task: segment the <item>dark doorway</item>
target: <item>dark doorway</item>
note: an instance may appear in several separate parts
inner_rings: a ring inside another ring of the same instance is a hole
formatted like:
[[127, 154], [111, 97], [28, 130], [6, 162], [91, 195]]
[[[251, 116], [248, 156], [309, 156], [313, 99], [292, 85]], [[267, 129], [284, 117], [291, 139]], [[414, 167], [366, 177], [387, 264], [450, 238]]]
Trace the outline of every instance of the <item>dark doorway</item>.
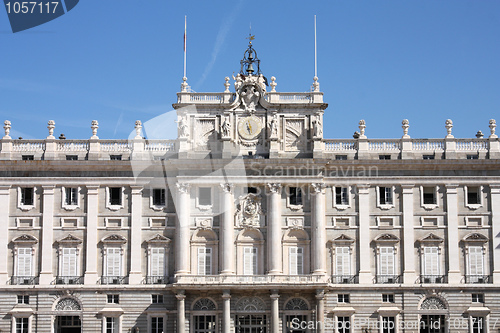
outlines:
[[58, 316], [56, 322], [56, 332], [59, 333], [81, 333], [81, 321], [79, 316]]
[[443, 315], [422, 315], [420, 320], [419, 333], [444, 333], [445, 331], [445, 316]]

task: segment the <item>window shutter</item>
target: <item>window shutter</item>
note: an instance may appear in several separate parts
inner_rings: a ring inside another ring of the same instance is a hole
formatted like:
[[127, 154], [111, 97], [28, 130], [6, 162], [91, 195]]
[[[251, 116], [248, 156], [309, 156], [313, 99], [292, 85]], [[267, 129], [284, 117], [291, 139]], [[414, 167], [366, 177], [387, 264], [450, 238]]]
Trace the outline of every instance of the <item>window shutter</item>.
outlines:
[[77, 276], [77, 257], [76, 253], [77, 253], [76, 248], [64, 248], [62, 249], [61, 274], [63, 276]]
[[478, 276], [484, 275], [483, 258], [483, 254], [482, 247], [478, 246], [473, 246], [469, 247], [469, 275], [480, 275]]
[[244, 247], [244, 270], [243, 274], [246, 275], [253, 275], [257, 274], [257, 248], [251, 247]]
[[379, 274], [382, 275], [394, 275], [395, 267], [394, 248], [392, 247], [380, 247], [379, 262], [380, 260], [380, 270]]
[[18, 250], [17, 275], [20, 276], [32, 276], [32, 249], [30, 248], [19, 248]]
[[289, 250], [289, 264], [290, 262], [289, 273], [291, 275], [297, 275], [298, 273], [298, 254], [297, 252], [298, 248], [296, 247], [290, 247]]
[[107, 251], [107, 276], [121, 276], [121, 249], [119, 248], [108, 248]]
[[201, 275], [210, 275], [212, 272], [212, 257], [211, 248], [198, 248], [198, 274]]
[[342, 188], [341, 197], [341, 203], [345, 205], [347, 205], [349, 203], [348, 196], [348, 188], [344, 187]]
[[336, 275], [350, 275], [350, 254], [349, 247], [336, 247], [335, 251], [336, 259]]
[[424, 265], [423, 263], [424, 271], [424, 275], [439, 275], [439, 264], [438, 247], [425, 247], [424, 250]]
[[385, 203], [388, 204], [392, 204], [393, 200], [392, 199], [392, 188], [390, 187], [385, 187]]
[[151, 248], [150, 271], [150, 275], [153, 276], [164, 276], [165, 271], [164, 268], [165, 267], [164, 262], [165, 251], [164, 248], [157, 247], [155, 248]]

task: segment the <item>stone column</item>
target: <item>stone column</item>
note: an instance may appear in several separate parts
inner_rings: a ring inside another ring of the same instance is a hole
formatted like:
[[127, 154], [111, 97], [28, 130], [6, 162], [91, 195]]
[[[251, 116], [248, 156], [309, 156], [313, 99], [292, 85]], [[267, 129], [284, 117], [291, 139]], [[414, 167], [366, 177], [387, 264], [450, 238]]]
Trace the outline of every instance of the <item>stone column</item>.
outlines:
[[359, 204], [359, 237], [358, 242], [359, 256], [361, 259], [359, 265], [359, 284], [371, 284], [373, 279], [372, 270], [371, 271], [372, 253], [369, 245], [370, 243], [370, 214], [369, 210], [370, 204], [370, 199], [369, 194], [370, 186], [368, 185], [361, 184], [357, 186], [358, 190]]
[[85, 249], [86, 259], [86, 263], [84, 279], [84, 284], [96, 284], [98, 277], [97, 267], [98, 253], [97, 245], [98, 243], [97, 233], [98, 219], [98, 194], [99, 186], [95, 185], [87, 185], [87, 202], [86, 235]]
[[230, 315], [231, 311], [230, 304], [231, 296], [229, 291], [224, 291], [222, 296], [223, 302], [223, 329], [222, 333], [231, 333], [231, 325], [230, 320], [231, 316]]
[[220, 184], [222, 191], [221, 209], [222, 217], [222, 221], [220, 222], [221, 228], [221, 240], [220, 244], [221, 258], [221, 274], [235, 274], [234, 267], [235, 257], [234, 253], [235, 249], [234, 240], [234, 223], [233, 208], [234, 204], [233, 193], [233, 184], [224, 183], [226, 184]]
[[189, 206], [190, 202], [190, 184], [184, 183], [177, 183], [178, 195], [176, 208], [177, 218], [175, 245], [176, 254], [175, 252], [175, 275], [190, 274], [190, 238], [190, 228], [189, 224], [190, 214]]
[[326, 185], [323, 183], [314, 183], [311, 185], [312, 189], [312, 206], [311, 219], [312, 217], [311, 226], [311, 236], [312, 242], [311, 251], [312, 255], [311, 257], [313, 274], [323, 275], [326, 274], [326, 232], [325, 209], [325, 191]]
[[130, 263], [129, 284], [140, 284], [142, 280], [142, 253], [141, 246], [142, 208], [142, 196], [143, 186], [131, 186], [131, 213], [130, 254]]
[[448, 276], [448, 282], [451, 284], [460, 284], [461, 276], [459, 265], [459, 248], [458, 225], [458, 202], [457, 189], [458, 185], [454, 184], [446, 184], [447, 220], [447, 233], [448, 249], [447, 254], [449, 259], [448, 262], [449, 267]]
[[325, 313], [324, 299], [325, 297], [324, 290], [317, 290], [316, 296], [317, 304], [317, 308], [316, 321], [320, 323], [316, 325], [317, 327], [317, 333], [324, 333], [325, 331], [325, 322], [324, 311]]
[[0, 285], [6, 285], [8, 281], [8, 266], [7, 266], [9, 254], [8, 244], [8, 240], [9, 216], [10, 212], [9, 207], [9, 202], [10, 186], [5, 186], [1, 185], [0, 188]]
[[500, 184], [496, 184], [494, 185], [490, 185], [492, 218], [492, 242], [493, 268], [492, 266], [493, 282], [495, 284], [500, 284]]
[[48, 285], [53, 281], [54, 277], [52, 269], [53, 259], [53, 252], [52, 248], [53, 244], [53, 231], [54, 209], [54, 185], [42, 186], [43, 190], [42, 227], [41, 257], [40, 274], [40, 278], [39, 283], [42, 285]]
[[268, 253], [269, 267], [268, 274], [282, 274], [283, 271], [282, 266], [281, 225], [281, 192], [282, 186], [278, 183], [268, 183], [267, 185], [269, 189], [268, 208], [269, 212], [268, 219]]
[[271, 333], [279, 333], [279, 299], [280, 295], [279, 295], [277, 290], [273, 290], [271, 296], [270, 294], [271, 302]]
[[186, 297], [184, 293], [184, 290], [180, 290], [176, 295], [177, 301], [177, 333], [184, 333], [185, 331], [185, 324], [186, 326], [185, 319], [185, 299]]
[[415, 284], [415, 269], [414, 240], [414, 207], [413, 198], [414, 185], [402, 185], [403, 203], [403, 230], [404, 234], [403, 241], [403, 255], [404, 261], [403, 280], [405, 284]]

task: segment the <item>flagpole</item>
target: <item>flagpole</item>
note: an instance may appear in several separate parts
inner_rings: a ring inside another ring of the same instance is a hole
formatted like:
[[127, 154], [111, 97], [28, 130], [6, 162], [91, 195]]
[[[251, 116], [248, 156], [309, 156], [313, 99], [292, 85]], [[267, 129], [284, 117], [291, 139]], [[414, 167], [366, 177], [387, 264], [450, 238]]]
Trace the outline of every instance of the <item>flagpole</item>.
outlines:
[[314, 15], [314, 76], [317, 77], [317, 38], [316, 21], [316, 15]]
[[187, 16], [185, 16], [185, 22], [184, 39], [184, 73], [183, 77], [186, 77], [186, 47], [187, 29]]

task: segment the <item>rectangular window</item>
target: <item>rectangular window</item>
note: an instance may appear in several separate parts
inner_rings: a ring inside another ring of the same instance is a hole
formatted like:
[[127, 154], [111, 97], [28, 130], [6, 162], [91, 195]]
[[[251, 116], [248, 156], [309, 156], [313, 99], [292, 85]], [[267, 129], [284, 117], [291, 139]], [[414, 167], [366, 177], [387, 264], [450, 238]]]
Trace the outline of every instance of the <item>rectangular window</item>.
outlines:
[[15, 318], [16, 326], [16, 333], [28, 333], [29, 331], [29, 319], [28, 317], [25, 317], [21, 318]]
[[152, 304], [162, 304], [164, 301], [163, 295], [159, 294], [155, 294], [151, 295], [152, 297]]
[[379, 160], [389, 160], [391, 159], [391, 155], [379, 155]]
[[164, 324], [163, 321], [163, 317], [151, 317], [151, 333], [162, 333], [164, 332], [163, 328]]
[[388, 228], [393, 227], [394, 223], [394, 218], [390, 217], [378, 217], [378, 225], [379, 227], [383, 227]]
[[484, 303], [484, 294], [480, 293], [475, 293], [477, 294], [472, 294], [472, 302], [475, 303]]
[[78, 219], [74, 218], [63, 218], [62, 221], [62, 227], [67, 228], [74, 228], [78, 227]]
[[472, 329], [472, 333], [484, 333], [486, 332], [485, 319], [484, 317], [471, 317]]
[[110, 155], [110, 160], [122, 160], [122, 155]]
[[348, 294], [338, 294], [338, 303], [349, 303], [350, 301], [350, 295]]
[[18, 295], [17, 298], [17, 303], [20, 304], [29, 304], [29, 295]]
[[289, 250], [289, 257], [290, 265], [289, 274], [292, 275], [299, 275], [303, 274], [303, 248], [301, 247], [290, 247]]
[[117, 317], [106, 317], [106, 333], [119, 333], [119, 322]]
[[107, 229], [108, 228], [120, 228], [122, 224], [122, 219], [120, 218], [106, 218], [105, 220]]
[[152, 196], [153, 205], [156, 206], [165, 206], [165, 189], [153, 189]]
[[[440, 274], [439, 269], [439, 248], [433, 246], [423, 247], [423, 269], [424, 281], [421, 282], [426, 283], [434, 283], [436, 279], [432, 279]], [[425, 279], [429, 279], [428, 282], [425, 281]]]
[[470, 282], [480, 282], [479, 279], [483, 279], [484, 271], [483, 252], [483, 248], [480, 246], [468, 246], [468, 255]]
[[348, 187], [335, 187], [335, 201], [336, 205], [349, 205]]
[[258, 249], [254, 247], [245, 247], [243, 248], [244, 252], [243, 268], [243, 274], [246, 275], [256, 275], [257, 273], [257, 251]]
[[157, 247], [155, 248], [151, 248], [150, 261], [150, 276], [163, 277], [164, 277], [165, 273], [165, 249], [162, 247]]
[[302, 205], [302, 192], [300, 187], [289, 187], [289, 200], [291, 205]]
[[338, 160], [347, 160], [347, 155], [335, 155], [335, 159]]
[[19, 218], [17, 221], [17, 226], [20, 228], [29, 228], [33, 227], [33, 218], [26, 218], [28, 219]]
[[422, 226], [427, 227], [436, 227], [438, 224], [438, 219], [434, 217], [422, 217]]
[[346, 276], [346, 277], [350, 276], [351, 272], [350, 271], [350, 248], [348, 247], [336, 247], [335, 249], [336, 265], [336, 275], [339, 276]]
[[155, 228], [160, 228], [165, 227], [166, 223], [166, 218], [150, 218], [150, 227]]
[[121, 248], [107, 248], [106, 251], [106, 276], [114, 276], [118, 277], [121, 276]]
[[66, 155], [66, 160], [78, 160], [78, 156], [76, 155]]
[[383, 205], [386, 204], [393, 204], [392, 189], [391, 187], [379, 187], [379, 204]]
[[[194, 317], [194, 333], [216, 333], [217, 329], [216, 320], [216, 315], [198, 315]], [[246, 322], [246, 326], [247, 330], [243, 329], [241, 332], [257, 332], [257, 326], [252, 326], [258, 323], [259, 319], [251, 318]], [[239, 327], [236, 332], [240, 332]], [[265, 330], [261, 332], [266, 332]]]
[[109, 204], [112, 205], [121, 205], [122, 203], [122, 188], [120, 187], [109, 187]]
[[337, 332], [340, 333], [350, 333], [350, 326], [351, 328], [350, 321], [350, 317], [346, 316], [338, 316], [337, 319]]
[[423, 204], [436, 204], [436, 197], [435, 193], [436, 189], [433, 187], [423, 187]]
[[247, 187], [247, 193], [257, 194], [258, 193], [258, 189], [255, 187]]
[[435, 158], [435, 156], [433, 155], [423, 155], [423, 159], [426, 160], [434, 160]]
[[335, 227], [342, 228], [348, 228], [350, 226], [350, 222], [349, 218], [335, 218]]
[[467, 155], [467, 159], [470, 160], [476, 160], [478, 159], [478, 155], [477, 154], [475, 155]]
[[112, 304], [119, 304], [119, 295], [117, 294], [108, 294], [107, 297], [107, 303]]
[[22, 155], [22, 160], [26, 161], [27, 160], [34, 160], [34, 155]]
[[198, 248], [198, 274], [201, 275], [211, 275], [212, 273], [212, 249], [210, 248]]
[[382, 317], [382, 332], [385, 333], [394, 333], [396, 332], [395, 321], [395, 317]]
[[29, 277], [33, 276], [32, 269], [32, 248], [18, 248], [17, 251], [17, 276], [24, 277]]
[[481, 204], [480, 197], [480, 192], [479, 187], [467, 187], [467, 204]]
[[395, 275], [395, 258], [394, 247], [380, 247], [379, 250], [380, 251], [379, 258], [379, 275], [386, 276], [391, 276]]
[[34, 204], [34, 188], [30, 187], [25, 187], [21, 188], [21, 204], [23, 205], [30, 206]]
[[68, 205], [78, 205], [78, 188], [74, 187], [66, 187], [65, 190], [65, 204]]
[[382, 294], [382, 302], [387, 303], [393, 303], [395, 302], [394, 295], [395, 294]]
[[198, 193], [199, 194], [198, 201], [199, 205], [204, 206], [208, 206], [212, 205], [212, 192], [210, 187], [200, 187]]
[[77, 249], [75, 248], [62, 248], [61, 251], [62, 251], [61, 266], [60, 273], [61, 271], [61, 276], [72, 277], [76, 277], [77, 275]]

